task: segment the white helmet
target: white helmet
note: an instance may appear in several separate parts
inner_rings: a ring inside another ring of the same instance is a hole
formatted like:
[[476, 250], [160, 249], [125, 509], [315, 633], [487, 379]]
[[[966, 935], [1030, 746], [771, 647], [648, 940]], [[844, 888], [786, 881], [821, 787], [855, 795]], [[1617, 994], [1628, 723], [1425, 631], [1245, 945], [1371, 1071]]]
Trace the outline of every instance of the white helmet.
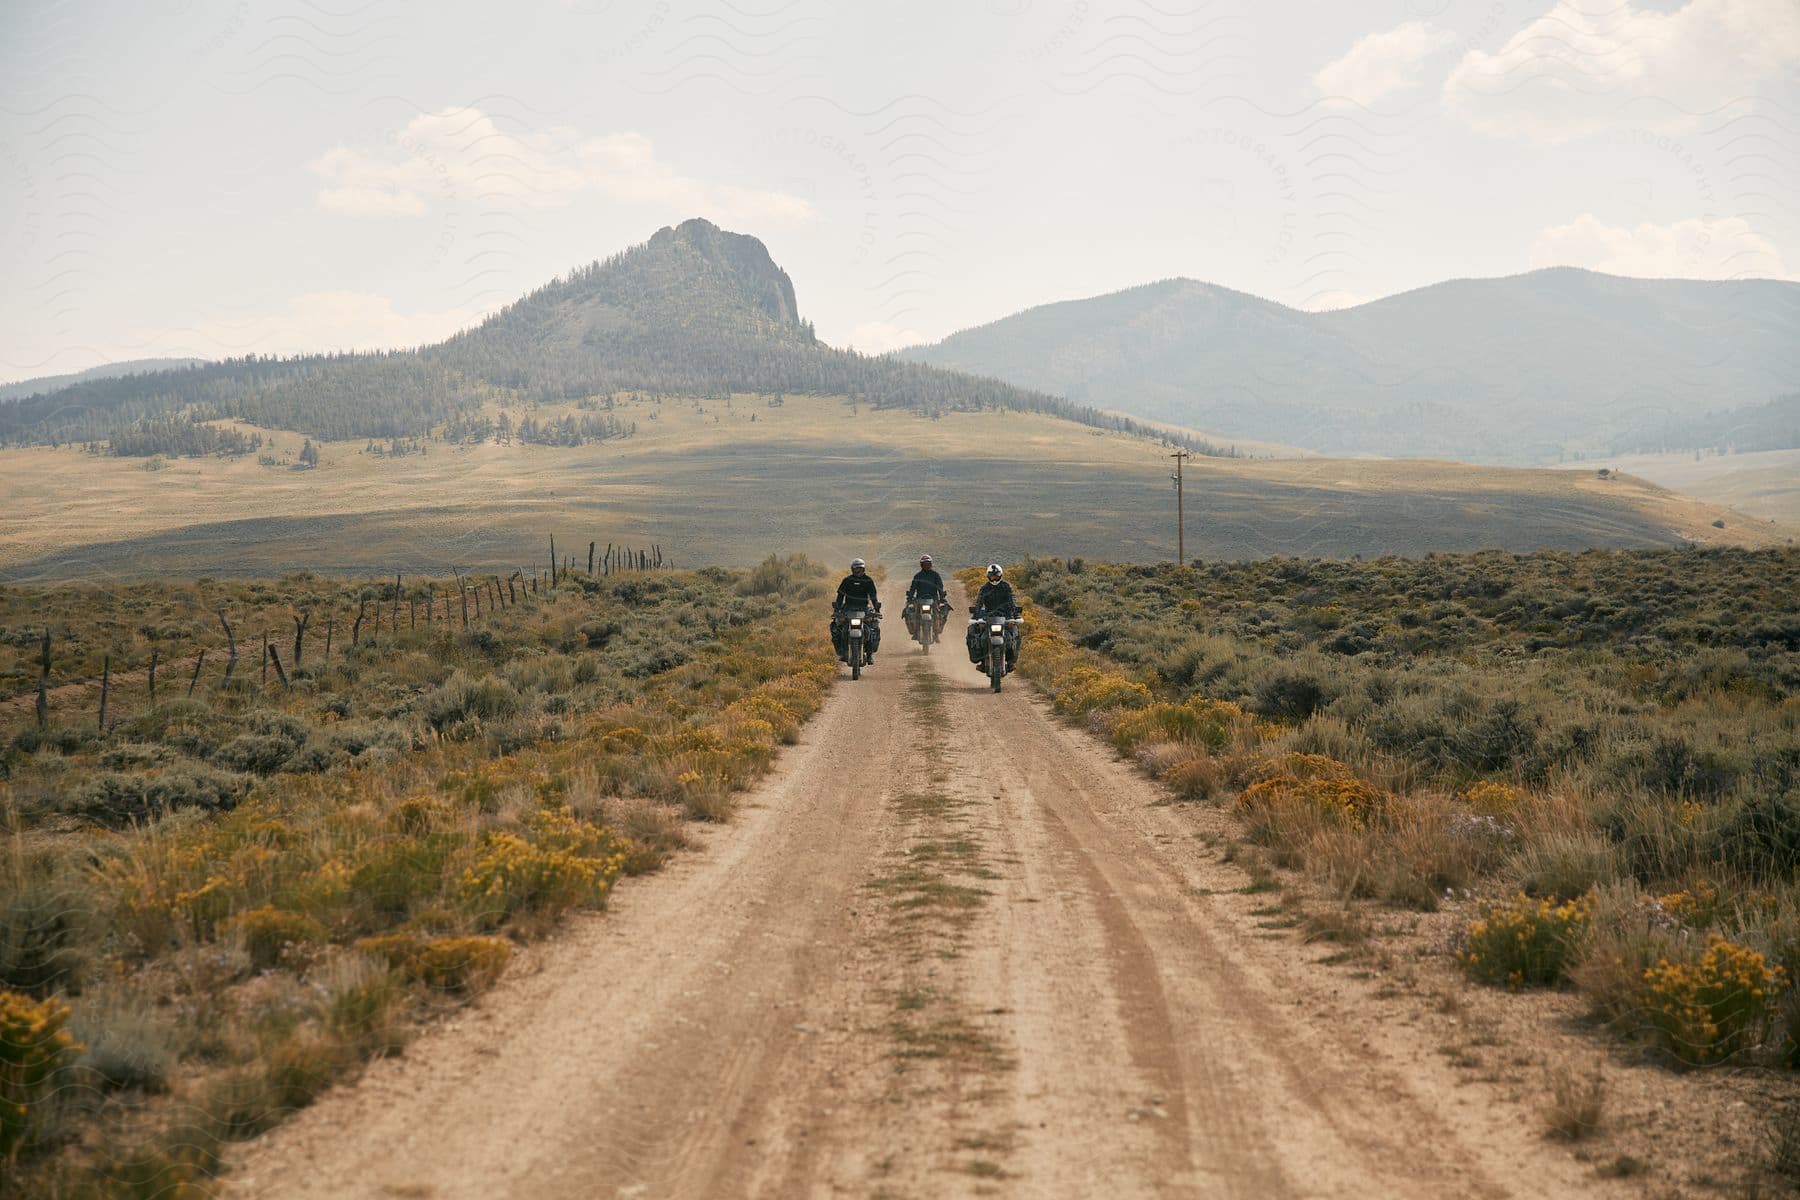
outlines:
[[853, 559], [850, 564], [850, 568], [853, 570], [860, 568], [865, 568], [866, 564], [864, 559], [859, 557]]
[[989, 563], [986, 570], [987, 577], [991, 580], [999, 579], [1003, 577], [1003, 571], [1001, 565], [997, 563]]

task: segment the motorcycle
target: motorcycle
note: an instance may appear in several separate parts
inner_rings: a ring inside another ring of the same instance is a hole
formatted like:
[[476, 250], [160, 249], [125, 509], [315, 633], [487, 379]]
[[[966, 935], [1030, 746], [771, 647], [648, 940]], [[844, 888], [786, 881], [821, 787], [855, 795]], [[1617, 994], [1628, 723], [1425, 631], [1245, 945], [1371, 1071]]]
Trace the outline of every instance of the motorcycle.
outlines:
[[1007, 650], [1010, 645], [1016, 660], [1023, 622], [1021, 617], [994, 613], [978, 612], [970, 618], [972, 647], [981, 651], [981, 665], [990, 680], [991, 690], [997, 693], [1002, 691], [1002, 680], [1009, 670], [1007, 663]]
[[940, 602], [932, 599], [922, 598], [910, 602], [906, 616], [914, 637], [921, 647], [923, 653], [929, 654], [932, 645], [940, 638], [939, 624], [941, 619]]
[[850, 667], [852, 680], [860, 680], [863, 665], [879, 645], [879, 615], [876, 611], [860, 608], [843, 609], [838, 617], [839, 627], [842, 633], [844, 658]]

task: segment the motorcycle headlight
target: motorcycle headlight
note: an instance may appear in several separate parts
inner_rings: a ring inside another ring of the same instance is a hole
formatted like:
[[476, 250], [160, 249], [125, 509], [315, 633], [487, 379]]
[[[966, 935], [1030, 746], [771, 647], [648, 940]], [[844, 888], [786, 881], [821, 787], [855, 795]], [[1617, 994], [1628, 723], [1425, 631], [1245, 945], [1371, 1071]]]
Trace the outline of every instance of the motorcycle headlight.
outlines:
[[995, 624], [990, 627], [992, 633], [998, 634], [1003, 633], [1004, 629], [1003, 625]]
[[850, 623], [853, 627], [857, 627], [861, 626], [863, 622], [862, 618], [852, 618]]

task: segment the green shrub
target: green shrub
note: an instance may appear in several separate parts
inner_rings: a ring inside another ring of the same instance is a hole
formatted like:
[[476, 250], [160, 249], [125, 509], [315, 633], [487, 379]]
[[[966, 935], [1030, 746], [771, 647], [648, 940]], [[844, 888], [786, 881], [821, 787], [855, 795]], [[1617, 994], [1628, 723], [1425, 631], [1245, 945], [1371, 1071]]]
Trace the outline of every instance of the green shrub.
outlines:
[[266, 775], [281, 769], [295, 751], [295, 747], [285, 738], [270, 735], [246, 734], [232, 739], [218, 748], [211, 760], [228, 770]]
[[1800, 795], [1761, 795], [1740, 803], [1718, 827], [1713, 835], [1712, 850], [1721, 863], [1754, 879], [1771, 880], [1792, 879], [1796, 862], [1800, 864]]
[[342, 1043], [322, 1032], [305, 1031], [281, 1041], [268, 1051], [264, 1062], [265, 1074], [274, 1108], [273, 1118], [279, 1120], [308, 1105], [329, 1087], [353, 1063], [349, 1051]]
[[1331, 692], [1325, 682], [1313, 675], [1299, 672], [1283, 672], [1275, 675], [1258, 686], [1253, 700], [1249, 707], [1255, 712], [1279, 720], [1297, 722], [1306, 720], [1327, 703]]
[[204, 1097], [203, 1107], [209, 1123], [225, 1140], [243, 1140], [256, 1136], [279, 1123], [287, 1114], [276, 1087], [265, 1068], [236, 1068], [213, 1082]]
[[421, 713], [434, 729], [446, 732], [472, 721], [484, 722], [512, 716], [522, 708], [521, 698], [511, 685], [491, 675], [473, 678], [458, 671], [426, 699]]
[[0, 873], [0, 988], [41, 996], [56, 991], [78, 991], [89, 958], [92, 900], [69, 876], [40, 872], [21, 861]]
[[1535, 898], [1572, 900], [1587, 894], [1598, 886], [1618, 880], [1622, 870], [1621, 858], [1616, 846], [1597, 832], [1579, 831], [1544, 834], [1524, 847], [1515, 860], [1519, 883], [1525, 894]]
[[71, 799], [70, 810], [97, 823], [116, 827], [149, 820], [193, 807], [210, 812], [227, 811], [235, 806], [249, 788], [250, 778], [194, 765], [172, 768], [158, 775], [139, 776], [113, 772], [100, 772]]
[[85, 1048], [78, 1062], [80, 1068], [109, 1088], [159, 1092], [166, 1089], [170, 1072], [178, 1056], [178, 1035], [155, 1008], [125, 995], [111, 994], [84, 1000], [76, 1007], [68, 1026], [75, 1039]]
[[127, 742], [103, 752], [97, 760], [100, 766], [109, 770], [120, 771], [140, 770], [161, 765], [169, 761], [174, 757], [170, 749], [157, 743], [137, 742]]

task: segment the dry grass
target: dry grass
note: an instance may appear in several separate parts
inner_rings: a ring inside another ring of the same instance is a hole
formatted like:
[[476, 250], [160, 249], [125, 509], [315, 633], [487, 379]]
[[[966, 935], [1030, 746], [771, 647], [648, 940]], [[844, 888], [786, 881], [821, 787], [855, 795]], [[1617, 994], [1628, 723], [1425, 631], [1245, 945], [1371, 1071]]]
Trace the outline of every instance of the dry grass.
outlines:
[[1549, 1135], [1571, 1141], [1583, 1140], [1597, 1133], [1602, 1126], [1606, 1095], [1606, 1081], [1599, 1063], [1584, 1067], [1564, 1063], [1551, 1066], [1545, 1074], [1543, 1113]]
[[1800, 583], [1800, 554], [1791, 551], [1438, 557], [1421, 562], [1212, 564], [1184, 570], [1029, 560], [1014, 575], [1030, 594], [1028, 648], [1020, 667], [1055, 703], [1183, 797], [1228, 798], [1254, 850], [1232, 850], [1258, 892], [1279, 889], [1279, 869], [1305, 872], [1341, 907], [1308, 918], [1312, 937], [1332, 936], [1361, 902], [1420, 910], [1455, 905], [1458, 961], [1479, 980], [1509, 987], [1574, 985], [1617, 1033], [1656, 1048], [1670, 1063], [1792, 1065], [1800, 1061], [1800, 893], [1800, 742], [1793, 712], [1800, 665], [1787, 598]]
[[[821, 494], [820, 479], [854, 479], [866, 470], [870, 452], [936, 463], [958, 480], [958, 488], [896, 509], [883, 498], [867, 507], [827, 486], [833, 528], [881, 529], [870, 558], [908, 554], [924, 539], [946, 552], [943, 531], [970, 507], [1005, 525], [1013, 543], [1048, 552], [1154, 557], [1170, 549], [1166, 517], [1142, 498], [1166, 487], [1167, 460], [1156, 442], [1029, 414], [957, 413], [932, 421], [910, 412], [852, 407], [838, 398], [792, 396], [776, 409], [742, 395], [729, 403], [621, 399], [614, 415], [638, 425], [633, 437], [573, 448], [519, 445], [431, 446], [430, 453], [393, 459], [366, 455], [363, 440], [324, 444], [322, 464], [309, 473], [263, 468], [253, 458], [172, 460], [163, 471], [145, 471], [141, 460], [88, 456], [77, 448], [0, 449], [0, 567], [15, 567], [67, 549], [141, 539], [140, 553], [109, 555], [109, 572], [215, 571], [217, 547], [230, 537], [238, 569], [272, 573], [299, 559], [336, 570], [432, 569], [449, 560], [512, 570], [519, 545], [537, 545], [547, 529], [601, 529], [601, 538], [676, 548], [686, 562], [753, 562], [767, 552], [769, 528], [817, 528], [823, 510], [795, 499]], [[1201, 554], [1244, 553], [1238, 541], [1207, 545], [1209, 528], [1240, 535], [1244, 507], [1295, 518], [1296, 535], [1280, 535], [1281, 520], [1266, 520], [1264, 551], [1335, 549], [1342, 553], [1416, 552], [1491, 544], [1495, 530], [1518, 529], [1521, 545], [1672, 541], [1680, 531], [1756, 545], [1779, 540], [1767, 527], [1732, 518], [1723, 532], [1710, 527], [1715, 511], [1678, 509], [1664, 492], [1623, 478], [1600, 490], [1584, 475], [1405, 461], [1343, 460], [1196, 460], [1190, 464], [1190, 549]], [[844, 557], [842, 538], [820, 534], [788, 545], [829, 561]], [[221, 526], [200, 556], [169, 534], [203, 524]], [[738, 472], [716, 469], [756, 454], [763, 478], [740, 485]], [[1346, 513], [1330, 522], [1317, 521], [1314, 498], [1322, 491]], [[998, 449], [1008, 456], [1004, 487], [994, 487], [988, 457]], [[228, 525], [248, 518], [275, 523], [240, 535]], [[279, 447], [297, 448], [299, 436], [264, 430]], [[771, 487], [768, 474], [790, 472], [798, 488]], [[1461, 493], [1492, 512], [1475, 514], [1448, 492]], [[537, 410], [540, 421], [575, 409], [550, 405]], [[70, 562], [62, 574], [86, 577], [93, 570]], [[985, 542], [963, 549], [969, 559], [985, 552]]]
[[[118, 729], [59, 740], [63, 726], [25, 731], [8, 746], [7, 850], [0, 867], [0, 986], [73, 997], [75, 1024], [93, 1043], [70, 1067], [87, 1083], [55, 1091], [56, 1122], [79, 1132], [123, 1110], [147, 1142], [99, 1149], [78, 1164], [29, 1156], [5, 1168], [4, 1182], [80, 1191], [124, 1170], [167, 1182], [198, 1162], [169, 1137], [207, 1144], [264, 1130], [370, 1059], [399, 1048], [412, 1022], [494, 984], [518, 942], [545, 935], [564, 912], [601, 907], [620, 874], [652, 870], [683, 844], [682, 815], [723, 819], [732, 793], [769, 768], [779, 744], [816, 710], [835, 671], [811, 603], [819, 593], [809, 565], [790, 561], [776, 594], [740, 591], [733, 572], [617, 578], [524, 601], [470, 632], [402, 628], [296, 675], [294, 688], [203, 690], [192, 700], [127, 714]], [[128, 797], [134, 782], [216, 771], [217, 755], [261, 729], [285, 756], [339, 737], [361, 749], [306, 771], [243, 772], [231, 807], [173, 806], [140, 825], [83, 822], [55, 802], [101, 779]], [[244, 586], [243, 596], [280, 602], [280, 584]], [[199, 1103], [201, 1129], [178, 1131], [172, 1121]], [[599, 650], [588, 630], [617, 629]], [[83, 980], [135, 980], [79, 990]]]

